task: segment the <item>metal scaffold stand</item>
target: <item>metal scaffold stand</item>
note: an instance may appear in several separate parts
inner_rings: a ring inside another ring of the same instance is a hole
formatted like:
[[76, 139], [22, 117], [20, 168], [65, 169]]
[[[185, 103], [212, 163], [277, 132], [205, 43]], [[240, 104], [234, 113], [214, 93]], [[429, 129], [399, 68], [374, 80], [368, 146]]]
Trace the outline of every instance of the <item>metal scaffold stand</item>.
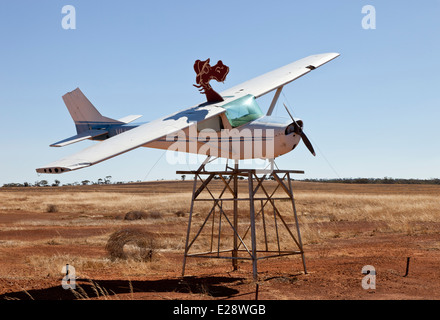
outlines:
[[[304, 273], [307, 273], [303, 247], [293, 193], [291, 178], [291, 174], [303, 174], [303, 171], [293, 170], [273, 170], [239, 169], [237, 163], [233, 168], [226, 166], [225, 171], [205, 171], [206, 160], [197, 171], [177, 171], [176, 174], [189, 174], [194, 175], [194, 181], [183, 261], [182, 276], [184, 276], [187, 259], [192, 257], [203, 258], [231, 259], [233, 270], [238, 270], [238, 260], [248, 260], [252, 261], [253, 278], [256, 282], [258, 278], [257, 264], [258, 260], [291, 255], [301, 255]], [[195, 215], [202, 222], [194, 226]], [[204, 207], [200, 210], [196, 208], [198, 204]], [[239, 190], [239, 186], [246, 189], [245, 192]], [[215, 179], [220, 183], [212, 183]], [[290, 214], [286, 214], [286, 206]], [[193, 251], [203, 249], [202, 251], [192, 252]], [[284, 208], [280, 209], [282, 203]]]

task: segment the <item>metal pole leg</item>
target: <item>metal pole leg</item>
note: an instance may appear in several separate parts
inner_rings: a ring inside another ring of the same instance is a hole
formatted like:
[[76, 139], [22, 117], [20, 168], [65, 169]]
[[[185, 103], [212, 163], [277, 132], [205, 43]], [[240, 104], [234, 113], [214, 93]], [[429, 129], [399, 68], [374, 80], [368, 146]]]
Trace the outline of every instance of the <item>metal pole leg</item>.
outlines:
[[254, 199], [253, 179], [253, 175], [251, 171], [248, 174], [249, 193], [250, 209], [251, 235], [252, 255], [253, 273], [253, 277], [254, 281], [258, 281], [257, 262], [257, 256], [256, 239], [255, 220]]
[[303, 266], [305, 274], [307, 274], [304, 252], [301, 237], [299, 225], [295, 203], [291, 181], [290, 174], [288, 173], [287, 175], [289, 187], [290, 195], [292, 202], [293, 209], [294, 213], [295, 222], [297, 231], [298, 239], [300, 247]]
[[197, 173], [194, 178], [193, 190], [192, 197], [190, 212], [189, 217], [187, 232], [185, 247], [185, 251], [184, 254], [182, 272], [182, 277], [184, 277], [186, 264], [186, 260], [188, 251], [188, 246], [190, 233], [191, 227], [192, 216], [194, 204], [195, 191], [196, 189], [198, 175], [197, 177]]
[[237, 236], [238, 230], [238, 199], [237, 201], [238, 195], [238, 161], [236, 161], [234, 166], [233, 183], [234, 188], [233, 190], [234, 194], [233, 209], [233, 222], [234, 228], [236, 231], [236, 233], [234, 233], [233, 243], [232, 262], [233, 269], [235, 272], [238, 268], [238, 259], [237, 261], [238, 254], [238, 240]]

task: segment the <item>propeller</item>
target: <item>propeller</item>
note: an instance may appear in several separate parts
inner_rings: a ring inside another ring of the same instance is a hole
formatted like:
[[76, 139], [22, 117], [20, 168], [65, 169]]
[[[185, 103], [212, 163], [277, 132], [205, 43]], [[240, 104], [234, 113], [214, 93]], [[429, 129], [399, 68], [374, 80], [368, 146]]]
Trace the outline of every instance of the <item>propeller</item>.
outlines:
[[300, 135], [305, 144], [308, 149], [313, 155], [314, 156], [316, 156], [314, 149], [311, 143], [302, 129], [295, 120], [289, 111], [289, 110], [285, 104], [283, 103], [286, 110], [291, 118], [293, 122], [295, 127], [294, 132]]

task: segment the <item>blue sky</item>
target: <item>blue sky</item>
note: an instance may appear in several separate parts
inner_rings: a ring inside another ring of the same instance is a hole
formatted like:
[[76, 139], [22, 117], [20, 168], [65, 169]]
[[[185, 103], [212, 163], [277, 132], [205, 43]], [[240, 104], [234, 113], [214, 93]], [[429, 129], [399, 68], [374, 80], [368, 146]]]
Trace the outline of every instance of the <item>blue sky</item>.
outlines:
[[[390, 177], [427, 179], [440, 177], [439, 121], [440, 49], [440, 1], [372, 1], [368, 0], [302, 1], [108, 1], [50, 0], [32, 1], [3, 1], [0, 5], [0, 107], [2, 122], [0, 129], [0, 183], [60, 179], [61, 183], [103, 178], [110, 175], [114, 181], [177, 179], [176, 170], [195, 169], [196, 165], [171, 166], [166, 162], [163, 150], [141, 148], [86, 169], [57, 176], [37, 174], [34, 169], [75, 152], [95, 143], [88, 141], [62, 148], [50, 148], [49, 144], [75, 134], [75, 128], [60, 96], [78, 87], [104, 115], [115, 118], [131, 114], [143, 114], [143, 121], [152, 120], [204, 101], [204, 97], [191, 85], [196, 82], [192, 64], [198, 59], [222, 60], [230, 69], [226, 82], [211, 84], [218, 92], [266, 72], [312, 54], [339, 51], [340, 57], [285, 87], [274, 114], [287, 117], [281, 103], [286, 102], [305, 123], [305, 130], [317, 150], [317, 157], [311, 156], [303, 144], [292, 152], [275, 161], [280, 168], [305, 170], [304, 178]], [[61, 27], [63, 5], [73, 5], [76, 10], [76, 30], [66, 30]], [[376, 10], [376, 30], [362, 29], [362, 8], [372, 4]], [[267, 110], [271, 96], [260, 100], [261, 109]]]

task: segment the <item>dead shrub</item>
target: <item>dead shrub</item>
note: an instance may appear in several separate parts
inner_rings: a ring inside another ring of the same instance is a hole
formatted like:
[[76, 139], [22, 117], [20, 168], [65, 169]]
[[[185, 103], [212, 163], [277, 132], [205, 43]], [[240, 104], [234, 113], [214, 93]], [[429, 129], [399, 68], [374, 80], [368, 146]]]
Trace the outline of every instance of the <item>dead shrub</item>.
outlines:
[[53, 204], [49, 204], [48, 206], [47, 204], [47, 209], [45, 210], [49, 213], [54, 213], [58, 212], [58, 208], [57, 206]]
[[148, 217], [148, 214], [144, 211], [131, 211], [125, 214], [124, 220], [136, 220], [143, 219]]
[[126, 260], [131, 259], [137, 261], [151, 261], [156, 250], [156, 245], [152, 234], [138, 229], [123, 229], [113, 233], [110, 237], [106, 245], [106, 249], [111, 259], [111, 260], [122, 259]]
[[184, 217], [185, 216], [185, 212], [181, 210], [180, 210], [176, 212], [175, 211], [175, 215], [178, 217]]
[[147, 212], [143, 211], [130, 211], [125, 215], [124, 220], [128, 220], [130, 221], [134, 220], [147, 219], [162, 219], [163, 217], [162, 213], [158, 211]]

